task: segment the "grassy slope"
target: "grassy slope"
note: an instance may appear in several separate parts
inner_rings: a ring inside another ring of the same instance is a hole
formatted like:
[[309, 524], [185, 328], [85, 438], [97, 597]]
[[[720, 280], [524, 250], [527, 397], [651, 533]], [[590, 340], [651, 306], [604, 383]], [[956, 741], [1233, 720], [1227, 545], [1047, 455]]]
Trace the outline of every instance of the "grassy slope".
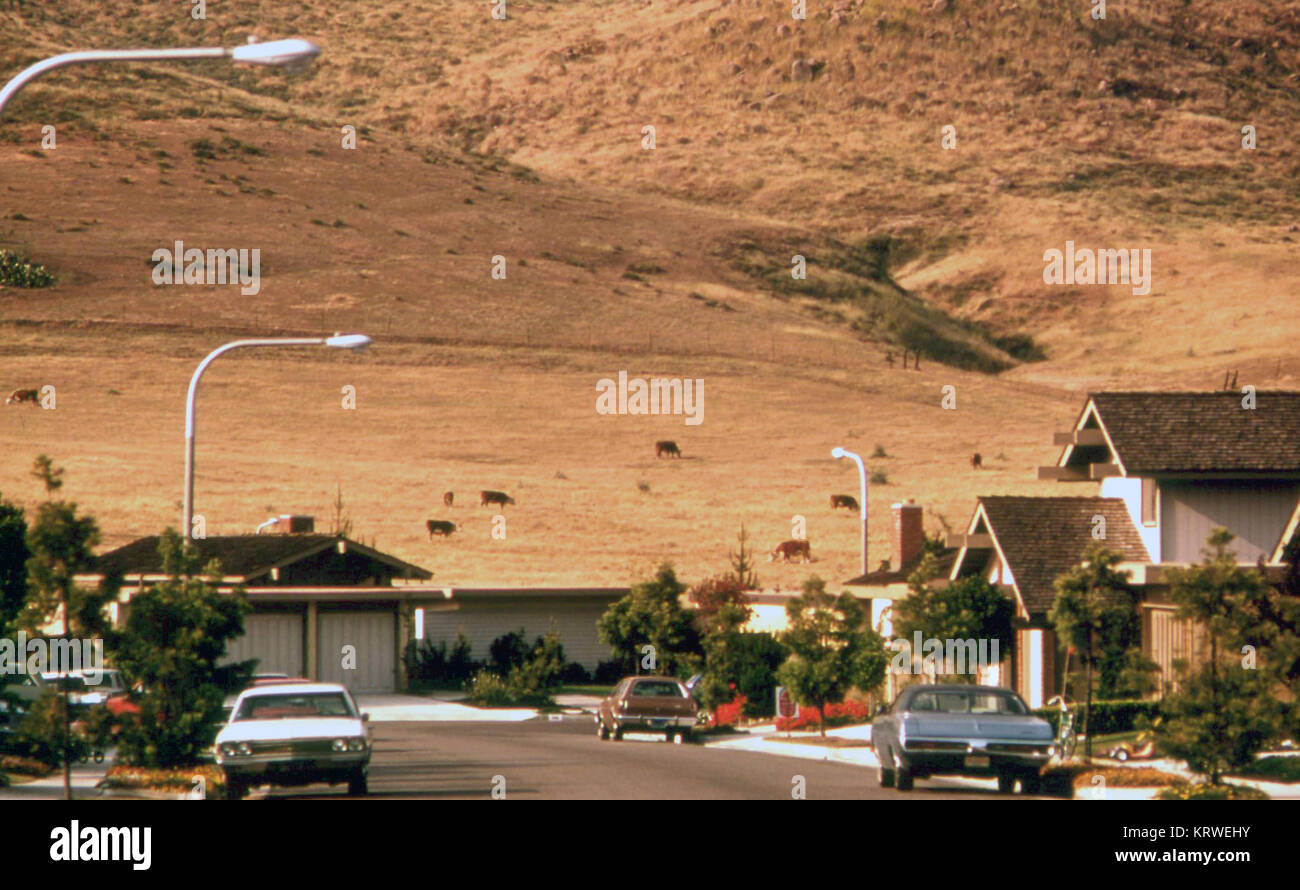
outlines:
[[[204, 384], [198, 503], [215, 532], [248, 530], [271, 510], [325, 513], [339, 483], [361, 533], [454, 583], [621, 583], [668, 555], [690, 576], [720, 565], [742, 519], [762, 548], [788, 536], [791, 515], [808, 515], [818, 573], [836, 579], [856, 570], [856, 523], [824, 510], [828, 492], [855, 490], [852, 469], [828, 458], [830, 444], [895, 455], [871, 463], [892, 481], [872, 491], [873, 552], [884, 555], [889, 501], [909, 496], [963, 522], [977, 493], [1056, 492], [1032, 481], [1034, 466], [1054, 456], [1046, 435], [1073, 416], [1080, 385], [1215, 385], [1224, 365], [1242, 368], [1244, 380], [1294, 385], [1291, 235], [1294, 160], [1285, 144], [1296, 49], [1276, 3], [1183, 3], [1109, 4], [1112, 20], [1094, 32], [1062, 4], [1022, 2], [1017, 13], [925, 16], [916, 4], [864, 6], [836, 29], [816, 3], [791, 36], [778, 35], [772, 4], [510, 4], [512, 21], [494, 24], [477, 4], [267, 3], [229, 3], [207, 23], [191, 23], [167, 3], [138, 4], [130, 17], [75, 1], [0, 15], [0, 63], [6, 71], [63, 46], [238, 41], [255, 20], [264, 35], [311, 35], [328, 48], [313, 74], [299, 79], [214, 67], [66, 70], [23, 93], [0, 130], [0, 246], [20, 246], [61, 274], [51, 291], [0, 290], [0, 387], [56, 383], [59, 410], [0, 413], [0, 492], [34, 498], [26, 463], [43, 449], [70, 467], [70, 493], [100, 516], [112, 544], [155, 530], [179, 513], [182, 404], [189, 373], [205, 350], [235, 334], [362, 329], [386, 340], [366, 357], [279, 353], [223, 359]], [[921, 372], [891, 370], [819, 301], [777, 298], [728, 259], [728, 248], [753, 236], [775, 256], [806, 239], [810, 257], [884, 233], [898, 238], [892, 269], [917, 294], [1001, 331], [1028, 330], [1048, 345], [1050, 360], [989, 377], [924, 362]], [[1120, 288], [1044, 289], [1040, 252], [1065, 241], [1153, 247], [1157, 285], [1147, 298]], [[686, 428], [679, 418], [600, 418], [591, 409], [595, 379], [620, 370], [706, 379], [705, 425]], [[147, 256], [178, 238], [197, 245], [262, 247], [264, 292], [152, 287]], [[506, 543], [488, 540], [486, 511], [465, 503], [486, 486], [517, 494]], [[445, 488], [457, 490], [464, 536], [428, 545], [421, 530]], [[830, 59], [826, 74], [809, 83], [788, 82], [789, 61], [800, 54]], [[1242, 159], [1238, 120], [1258, 121], [1262, 150]], [[655, 462], [649, 443], [676, 437], [689, 459]], [[45, 121], [59, 125], [59, 150], [31, 153]], [[1097, 91], [1100, 79], [1137, 81], [1136, 99]], [[796, 584], [807, 569], [764, 567], [763, 581]], [[363, 127], [361, 151], [338, 148], [343, 122]], [[938, 150], [940, 124], [958, 127], [959, 151]], [[958, 411], [939, 410], [939, 388], [958, 386]], [[358, 386], [358, 412], [338, 408], [342, 385]], [[506, 283], [487, 276], [493, 254], [511, 261]], [[658, 149], [641, 151], [640, 127], [658, 126]], [[193, 146], [204, 139], [230, 150], [202, 161]], [[976, 475], [964, 462], [977, 449], [993, 469]], [[663, 268], [629, 278], [629, 266]]]

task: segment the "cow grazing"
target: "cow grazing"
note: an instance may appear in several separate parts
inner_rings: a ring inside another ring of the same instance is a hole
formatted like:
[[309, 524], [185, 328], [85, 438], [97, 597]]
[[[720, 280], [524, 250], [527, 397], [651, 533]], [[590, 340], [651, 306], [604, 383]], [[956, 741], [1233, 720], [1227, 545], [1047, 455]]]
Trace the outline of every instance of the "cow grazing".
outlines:
[[670, 457], [675, 457], [679, 458], [682, 456], [679, 448], [675, 441], [667, 440], [660, 440], [655, 443], [656, 458], [660, 458], [666, 454]]
[[830, 495], [832, 511], [833, 510], [843, 506], [851, 511], [859, 511], [859, 505], [854, 497], [847, 495]]
[[810, 542], [806, 540], [788, 540], [778, 545], [769, 556], [769, 563], [778, 559], [785, 562], [793, 562], [797, 556], [800, 562], [805, 563], [811, 562]]
[[38, 389], [22, 389], [13, 391], [10, 396], [6, 399], [6, 405], [15, 404], [29, 403], [35, 406], [39, 406], [39, 401], [40, 393]]
[[972, 469], [982, 469], [982, 456], [978, 453], [974, 453], [970, 459], [970, 464]]
[[443, 498], [443, 502], [445, 507], [450, 507], [453, 505], [454, 497], [454, 493], [450, 491], [444, 493]]
[[448, 536], [461, 529], [460, 525], [451, 521], [430, 519], [426, 521], [426, 526], [430, 542], [435, 535]]
[[481, 493], [481, 506], [498, 505], [503, 507], [508, 504], [516, 504], [515, 500], [503, 492], [491, 490], [483, 490]]

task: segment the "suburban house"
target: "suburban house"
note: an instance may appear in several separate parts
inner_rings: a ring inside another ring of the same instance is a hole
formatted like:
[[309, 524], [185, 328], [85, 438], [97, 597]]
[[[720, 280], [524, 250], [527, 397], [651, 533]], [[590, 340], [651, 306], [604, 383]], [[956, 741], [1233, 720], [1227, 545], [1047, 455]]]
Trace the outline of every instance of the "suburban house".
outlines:
[[1039, 469], [1039, 479], [1096, 484], [1096, 494], [1082, 497], [980, 497], [965, 534], [949, 541], [960, 548], [949, 578], [980, 574], [1016, 600], [1018, 628], [1008, 683], [1035, 706], [1062, 690], [1063, 656], [1046, 619], [1054, 598], [1053, 579], [1079, 562], [1085, 548], [1096, 539], [1125, 557], [1121, 566], [1141, 590], [1143, 652], [1160, 667], [1160, 692], [1173, 681], [1175, 660], [1197, 658], [1201, 642], [1194, 626], [1176, 619], [1168, 593], [1166, 569], [1198, 563], [1210, 531], [1221, 526], [1235, 535], [1233, 546], [1240, 564], [1262, 567], [1272, 581], [1280, 576], [1283, 550], [1300, 526], [1300, 392], [1258, 392], [1252, 399], [1240, 393], [1107, 392], [1090, 394], [1071, 430], [1055, 434], [1054, 443], [1063, 447], [1055, 464]]
[[1036, 497], [980, 496], [966, 534], [951, 536], [948, 542], [959, 547], [949, 578], [954, 579], [978, 574], [1015, 601], [1015, 641], [1011, 652], [1003, 653], [1006, 672], [998, 681], [1017, 690], [1031, 706], [1038, 707], [1061, 690], [1060, 680], [1066, 671], [1065, 658], [1048, 617], [1055, 599], [1054, 581], [1059, 575], [1078, 565], [1088, 545], [1099, 540], [1130, 562], [1145, 563], [1150, 558], [1121, 498], [1093, 497]]
[[[243, 586], [251, 605], [243, 635], [229, 645], [228, 661], [258, 660], [258, 670], [342, 683], [356, 692], [391, 692], [405, 687], [402, 652], [416, 635], [451, 646], [462, 631], [472, 643], [474, 659], [485, 660], [493, 638], [522, 629], [529, 638], [553, 631], [559, 634], [568, 658], [591, 670], [610, 653], [597, 637], [596, 620], [607, 606], [627, 593], [627, 588], [460, 588], [431, 585], [431, 572], [342, 536], [315, 533], [310, 517], [283, 517], [278, 533], [206, 537], [192, 541], [202, 565], [217, 559], [221, 566], [220, 590]], [[132, 595], [165, 579], [157, 536], [149, 536], [99, 556], [95, 574], [78, 578], [79, 583], [92, 584], [111, 572], [125, 579], [112, 616], [116, 623], [125, 619]]]

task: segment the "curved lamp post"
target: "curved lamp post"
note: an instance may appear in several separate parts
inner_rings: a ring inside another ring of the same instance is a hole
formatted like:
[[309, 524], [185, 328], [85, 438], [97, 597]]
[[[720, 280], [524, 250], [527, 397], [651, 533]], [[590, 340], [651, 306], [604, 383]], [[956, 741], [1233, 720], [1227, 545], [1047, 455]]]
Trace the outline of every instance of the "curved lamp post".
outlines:
[[201, 377], [207, 368], [216, 358], [234, 349], [254, 347], [317, 346], [357, 350], [363, 349], [372, 343], [371, 337], [362, 334], [337, 335], [331, 337], [302, 338], [249, 339], [230, 342], [211, 352], [198, 366], [192, 377], [188, 390], [186, 413], [186, 437], [184, 519], [183, 535], [188, 540], [193, 538], [193, 521], [196, 393]]
[[860, 479], [860, 502], [862, 537], [861, 560], [861, 568], [864, 575], [868, 573], [868, 520], [867, 481], [865, 468], [861, 456], [837, 446], [830, 452], [835, 459], [850, 458], [856, 463]]
[[45, 59], [30, 66], [11, 79], [0, 91], [0, 113], [10, 100], [30, 82], [51, 71], [70, 65], [107, 62], [134, 62], [223, 59], [256, 65], [285, 67], [296, 70], [307, 66], [320, 51], [319, 47], [309, 41], [298, 39], [287, 39], [267, 42], [253, 42], [236, 47], [99, 50], [68, 52]]

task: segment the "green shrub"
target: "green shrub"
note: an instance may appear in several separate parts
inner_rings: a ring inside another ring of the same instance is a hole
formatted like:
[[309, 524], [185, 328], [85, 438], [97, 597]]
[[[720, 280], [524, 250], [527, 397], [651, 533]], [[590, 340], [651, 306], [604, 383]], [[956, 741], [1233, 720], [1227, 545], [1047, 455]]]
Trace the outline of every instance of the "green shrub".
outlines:
[[1238, 775], [1278, 782], [1300, 782], [1300, 757], [1286, 756], [1267, 756], [1257, 760], [1251, 765], [1234, 773]]
[[5, 250], [0, 250], [0, 286], [4, 285], [25, 288], [39, 288], [53, 285], [56, 279], [45, 266], [32, 263], [27, 257]]
[[[1094, 738], [1098, 735], [1137, 731], [1136, 721], [1141, 717], [1152, 720], [1161, 715], [1159, 701], [1133, 700], [1111, 701], [1093, 702], [1090, 714], [1090, 731]], [[1058, 730], [1060, 714], [1059, 708], [1037, 708], [1033, 713], [1051, 723], [1054, 732]], [[1075, 729], [1082, 732], [1082, 706], [1077, 704], [1070, 707], [1075, 715]]]
[[472, 646], [463, 634], [459, 634], [449, 653], [446, 641], [440, 641], [435, 645], [432, 640], [426, 639], [408, 642], [403, 655], [409, 686], [418, 689], [462, 689], [469, 680], [483, 665], [472, 660]]

